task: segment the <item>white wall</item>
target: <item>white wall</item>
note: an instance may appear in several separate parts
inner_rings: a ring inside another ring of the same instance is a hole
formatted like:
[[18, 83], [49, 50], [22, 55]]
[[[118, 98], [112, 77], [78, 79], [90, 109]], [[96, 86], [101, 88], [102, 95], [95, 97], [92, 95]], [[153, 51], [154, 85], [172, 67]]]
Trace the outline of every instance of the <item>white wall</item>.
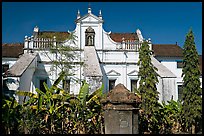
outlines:
[[[106, 74], [106, 75], [104, 75], [105, 80], [102, 82], [106, 85], [105, 87], [106, 91], [110, 91], [108, 89], [108, 84], [110, 79], [116, 79], [115, 85], [120, 84], [118, 83], [122, 83], [125, 87], [126, 86], [128, 90], [131, 90], [131, 79], [138, 79], [138, 76], [134, 75], [129, 75], [127, 74], [137, 69], [137, 66], [135, 65], [128, 65], [128, 66], [124, 64], [123, 65], [119, 64], [121, 65], [108, 64], [104, 64], [103, 67]], [[119, 75], [112, 73], [114, 74], [108, 75], [107, 74], [107, 73], [111, 71], [112, 70], [113, 70], [120, 74]]]
[[[171, 60], [173, 59], [166, 60], [168, 59], [165, 59], [160, 62], [165, 66], [172, 72], [177, 76], [176, 81], [176, 86], [181, 85], [182, 85], [183, 79], [181, 76], [182, 74], [182, 68], [177, 68], [177, 63], [176, 59]], [[202, 78], [200, 78], [201, 85], [200, 86], [202, 89]], [[177, 92], [178, 91], [178, 87], [176, 87]]]
[[174, 60], [165, 61], [167, 60], [163, 61], [160, 62], [165, 66], [178, 77], [181, 77], [182, 72], [182, 68], [177, 68], [177, 62]]
[[[36, 57], [25, 71], [21, 76], [20, 78], [20, 82], [19, 89], [21, 91], [25, 91], [32, 92], [35, 91], [31, 89], [33, 89], [32, 85], [32, 81], [33, 75], [37, 66], [37, 57]], [[24, 97], [20, 96], [19, 99], [20, 104], [22, 102]]]
[[17, 60], [19, 58], [2, 58], [2, 65], [5, 64], [9, 64], [9, 68], [14, 65], [14, 64]]

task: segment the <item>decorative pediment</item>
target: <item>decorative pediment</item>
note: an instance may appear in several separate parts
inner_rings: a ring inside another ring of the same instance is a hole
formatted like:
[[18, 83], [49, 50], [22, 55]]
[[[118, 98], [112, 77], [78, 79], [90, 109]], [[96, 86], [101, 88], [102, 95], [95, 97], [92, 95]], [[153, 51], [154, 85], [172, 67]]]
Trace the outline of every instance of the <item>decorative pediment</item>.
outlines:
[[138, 76], [138, 71], [136, 70], [134, 70], [132, 71], [126, 75], [130, 76]]
[[110, 76], [118, 76], [122, 75], [114, 70], [112, 70], [108, 72], [107, 75]]
[[95, 33], [94, 30], [90, 25], [86, 30], [85, 32], [90, 33]]
[[81, 22], [86, 23], [84, 22], [92, 23], [90, 22], [97, 23], [103, 23], [103, 20], [96, 16], [91, 13], [89, 13], [84, 16], [76, 20], [76, 22]]

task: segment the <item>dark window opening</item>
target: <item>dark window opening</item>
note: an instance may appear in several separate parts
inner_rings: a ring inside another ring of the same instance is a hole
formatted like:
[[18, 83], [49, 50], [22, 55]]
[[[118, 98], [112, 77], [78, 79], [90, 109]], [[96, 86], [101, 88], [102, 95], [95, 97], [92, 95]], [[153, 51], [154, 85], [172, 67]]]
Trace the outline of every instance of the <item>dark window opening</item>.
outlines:
[[109, 80], [109, 91], [113, 89], [115, 86], [115, 81], [117, 80], [113, 79], [115, 80]]
[[134, 92], [137, 88], [137, 81], [139, 80], [131, 80], [131, 92]]
[[182, 89], [182, 85], [178, 85], [178, 100], [182, 100], [182, 92], [183, 94]]
[[9, 68], [9, 64], [3, 64], [2, 67], [2, 73], [5, 73]]
[[178, 61], [177, 64], [177, 68], [182, 68], [183, 66], [183, 62], [182, 61]]
[[67, 80], [63, 80], [63, 89], [67, 92], [69, 93], [70, 91], [70, 80], [68, 78]]
[[94, 40], [95, 34], [94, 29], [89, 26], [86, 30], [85, 33], [85, 46], [94, 46]]
[[44, 92], [45, 94], [46, 92], [46, 91], [43, 84], [45, 82], [47, 85], [47, 79], [41, 79], [40, 82], [40, 90]]

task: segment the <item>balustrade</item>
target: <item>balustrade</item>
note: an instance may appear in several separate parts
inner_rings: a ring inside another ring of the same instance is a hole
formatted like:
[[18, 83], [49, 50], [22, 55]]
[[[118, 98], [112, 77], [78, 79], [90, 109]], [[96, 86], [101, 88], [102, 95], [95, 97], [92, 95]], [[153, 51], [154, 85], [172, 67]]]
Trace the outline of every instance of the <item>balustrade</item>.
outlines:
[[36, 38], [35, 40], [34, 38], [33, 44], [33, 48], [43, 48], [43, 49], [52, 47], [52, 46], [56, 41], [54, 39], [42, 38]]
[[138, 41], [136, 40], [125, 40], [124, 42], [123, 40], [123, 45], [124, 43], [123, 49], [128, 50], [134, 50], [139, 51], [140, 45]]

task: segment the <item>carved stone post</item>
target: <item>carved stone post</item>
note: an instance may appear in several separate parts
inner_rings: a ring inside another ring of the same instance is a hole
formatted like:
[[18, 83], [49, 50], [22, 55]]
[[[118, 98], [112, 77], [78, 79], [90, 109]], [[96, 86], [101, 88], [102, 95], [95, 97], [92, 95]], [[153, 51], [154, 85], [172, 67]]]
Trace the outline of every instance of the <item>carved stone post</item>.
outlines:
[[140, 102], [141, 102], [140, 98], [133, 93], [129, 92], [125, 86], [121, 84], [118, 84], [114, 89], [109, 92], [106, 99], [102, 99], [101, 101], [103, 105], [104, 113], [105, 133], [106, 134], [137, 134], [139, 133], [138, 128], [138, 115], [139, 109], [138, 107]]

